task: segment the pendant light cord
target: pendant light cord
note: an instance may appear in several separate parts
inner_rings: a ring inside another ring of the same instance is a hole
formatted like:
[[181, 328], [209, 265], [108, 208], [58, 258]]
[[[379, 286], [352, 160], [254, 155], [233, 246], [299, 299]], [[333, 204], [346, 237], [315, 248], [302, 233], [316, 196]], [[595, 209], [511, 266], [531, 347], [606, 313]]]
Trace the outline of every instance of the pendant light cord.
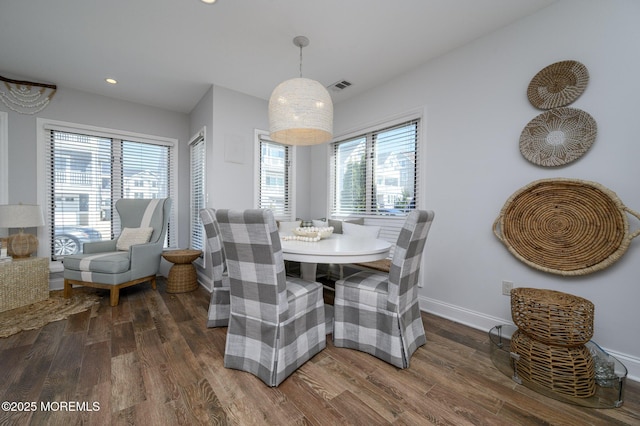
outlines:
[[300, 49], [300, 61], [299, 74], [301, 79], [302, 77], [302, 64], [303, 58], [302, 53], [303, 47], [306, 47], [309, 43], [309, 41], [307, 37], [303, 36], [296, 36], [293, 40], [294, 45], [298, 46]]
[[302, 78], [302, 51], [303, 47], [304, 46], [300, 45], [300, 67], [299, 71], [300, 75], [300, 78]]

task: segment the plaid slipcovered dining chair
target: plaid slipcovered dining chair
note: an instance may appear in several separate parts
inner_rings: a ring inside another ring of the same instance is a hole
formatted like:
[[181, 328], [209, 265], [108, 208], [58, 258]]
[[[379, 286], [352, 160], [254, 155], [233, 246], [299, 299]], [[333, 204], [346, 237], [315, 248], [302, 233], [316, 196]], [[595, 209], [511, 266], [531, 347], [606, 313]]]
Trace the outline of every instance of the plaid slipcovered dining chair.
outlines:
[[272, 211], [263, 209], [240, 211], [218, 210], [216, 214], [225, 253], [231, 292], [231, 306], [224, 358], [224, 367], [251, 372], [270, 386], [277, 386], [298, 368], [326, 346], [323, 288], [321, 284], [286, 276], [279, 234]]
[[429, 230], [434, 217], [434, 211], [413, 210], [408, 215], [398, 237], [389, 273], [384, 273], [370, 270], [358, 272], [344, 279], [337, 281], [335, 286], [333, 342], [335, 346], [356, 349], [370, 354], [400, 368], [409, 368], [410, 358], [416, 349], [426, 343], [426, 339], [417, 297], [418, 289], [418, 280], [423, 251]]
[[207, 327], [225, 327], [228, 325], [230, 309], [230, 297], [229, 278], [225, 271], [225, 258], [218, 225], [215, 215], [215, 210], [211, 208], [200, 209], [199, 215], [202, 221], [207, 239], [207, 251], [211, 262], [209, 267], [212, 277], [212, 290], [208, 312]]

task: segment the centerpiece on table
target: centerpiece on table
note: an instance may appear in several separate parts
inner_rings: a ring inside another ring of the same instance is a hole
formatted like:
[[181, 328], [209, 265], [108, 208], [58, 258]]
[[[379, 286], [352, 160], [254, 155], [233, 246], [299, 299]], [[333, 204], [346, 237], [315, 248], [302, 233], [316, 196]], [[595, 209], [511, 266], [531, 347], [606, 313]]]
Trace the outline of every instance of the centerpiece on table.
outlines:
[[285, 241], [292, 240], [306, 241], [311, 242], [318, 241], [321, 239], [329, 237], [333, 233], [334, 229], [331, 225], [328, 227], [298, 227], [292, 230], [295, 235], [291, 236], [284, 236], [283, 238]]

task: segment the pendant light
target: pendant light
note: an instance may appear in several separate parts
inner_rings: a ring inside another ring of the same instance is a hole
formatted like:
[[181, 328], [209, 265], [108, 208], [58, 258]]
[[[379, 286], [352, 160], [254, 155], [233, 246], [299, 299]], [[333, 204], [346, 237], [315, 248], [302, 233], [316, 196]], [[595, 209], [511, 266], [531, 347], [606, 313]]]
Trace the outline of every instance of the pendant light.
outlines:
[[281, 83], [273, 90], [269, 102], [269, 114], [270, 136], [272, 140], [289, 145], [311, 145], [320, 144], [331, 140], [333, 131], [333, 106], [331, 98], [327, 90], [317, 81], [302, 77], [302, 48], [309, 44], [308, 37], [298, 36], [293, 39], [293, 43], [300, 48], [300, 77], [287, 80]]

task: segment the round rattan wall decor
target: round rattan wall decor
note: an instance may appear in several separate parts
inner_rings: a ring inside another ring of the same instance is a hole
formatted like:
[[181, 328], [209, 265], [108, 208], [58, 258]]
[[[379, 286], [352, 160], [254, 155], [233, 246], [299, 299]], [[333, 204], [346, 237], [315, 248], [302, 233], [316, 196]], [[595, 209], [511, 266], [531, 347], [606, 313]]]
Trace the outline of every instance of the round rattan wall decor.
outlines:
[[567, 60], [552, 64], [544, 68], [535, 75], [531, 81], [527, 89], [527, 96], [531, 104], [535, 107], [541, 109], [550, 109], [568, 105], [576, 100], [585, 90], [589, 80], [589, 76], [587, 68], [581, 63], [573, 60]]
[[553, 109], [540, 114], [530, 121], [523, 130], [520, 136], [520, 152], [527, 160], [540, 166], [549, 167], [561, 166], [574, 161], [586, 153], [590, 148], [597, 136], [597, 125], [594, 119], [586, 112], [575, 108], [564, 107]]
[[614, 192], [595, 182], [564, 178], [537, 180], [517, 191], [507, 200], [493, 226], [494, 233], [515, 257], [532, 267], [546, 272], [568, 276], [588, 274], [606, 268], [618, 260], [625, 252], [633, 239], [640, 234], [640, 229], [630, 233], [627, 212], [640, 220], [640, 214], [626, 207]]

